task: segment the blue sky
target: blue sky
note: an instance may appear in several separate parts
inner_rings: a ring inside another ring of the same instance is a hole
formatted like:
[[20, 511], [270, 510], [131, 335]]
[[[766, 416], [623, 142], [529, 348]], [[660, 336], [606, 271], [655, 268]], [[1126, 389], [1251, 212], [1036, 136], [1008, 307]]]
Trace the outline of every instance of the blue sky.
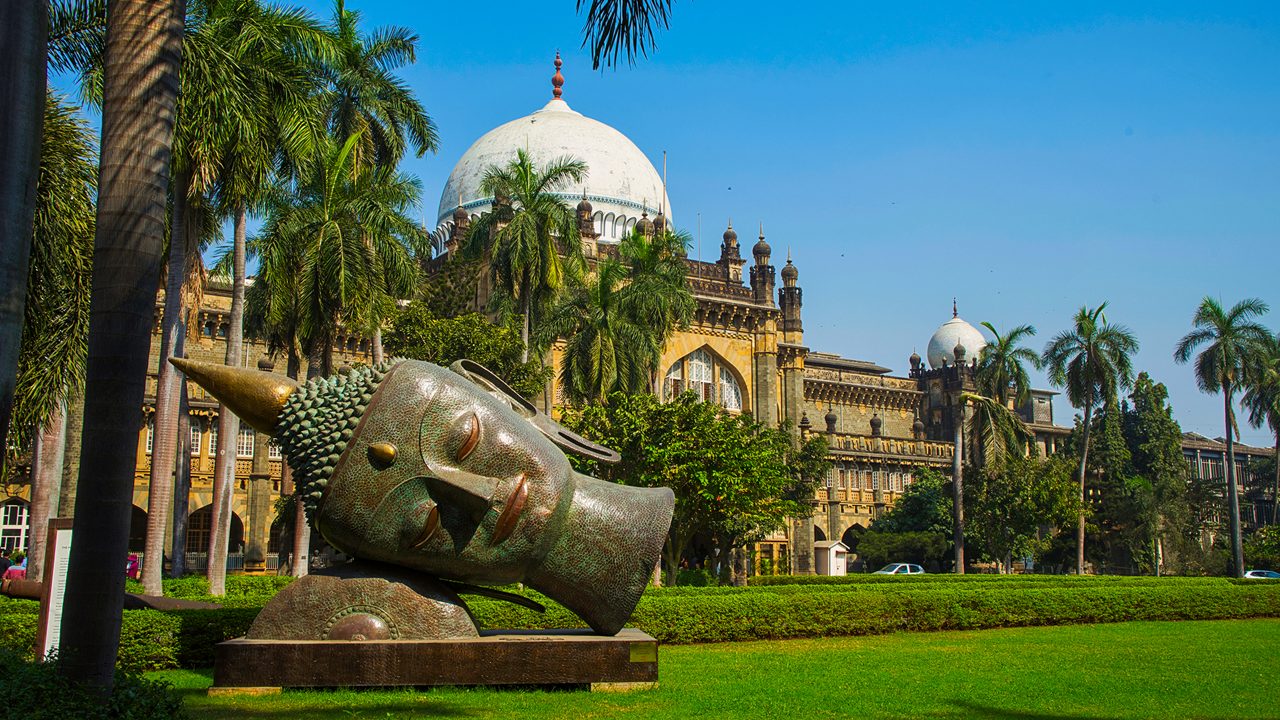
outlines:
[[[874, 361], [905, 374], [909, 353], [923, 348], [957, 296], [961, 317], [1005, 329], [1026, 322], [1037, 327], [1036, 350], [1065, 327], [1080, 305], [1110, 301], [1108, 317], [1131, 328], [1143, 344], [1135, 365], [1166, 384], [1183, 429], [1221, 436], [1222, 399], [1198, 393], [1190, 368], [1173, 363], [1172, 350], [1202, 296], [1261, 298], [1276, 308], [1264, 322], [1280, 330], [1280, 5], [1273, 3], [882, 3], [675, 2], [671, 29], [658, 35], [658, 51], [629, 68], [594, 73], [580, 48], [581, 22], [572, 2], [411, 3], [348, 0], [369, 26], [407, 25], [421, 36], [418, 62], [403, 73], [441, 128], [440, 153], [403, 163], [422, 180], [429, 219], [453, 163], [485, 130], [539, 108], [550, 96], [551, 59], [558, 48], [564, 57], [565, 99], [576, 110], [620, 129], [658, 164], [667, 150], [673, 215], [677, 225], [698, 234], [702, 259], [714, 259], [728, 217], [749, 246], [761, 221], [778, 258], [791, 248], [804, 290], [806, 343], [813, 349]], [[1245, 442], [1270, 446], [1269, 432], [1243, 427]], [[1059, 400], [1057, 421], [1070, 424], [1071, 409]], [[304, 2], [321, 17], [329, 12], [328, 2]]]

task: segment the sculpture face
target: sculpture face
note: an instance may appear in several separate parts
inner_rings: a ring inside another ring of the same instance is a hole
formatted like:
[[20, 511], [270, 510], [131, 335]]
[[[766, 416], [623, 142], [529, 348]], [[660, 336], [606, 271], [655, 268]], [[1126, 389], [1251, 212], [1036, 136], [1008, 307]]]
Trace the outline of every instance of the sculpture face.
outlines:
[[482, 584], [524, 582], [574, 611], [600, 633], [615, 634], [630, 616], [653, 570], [671, 521], [675, 498], [669, 489], [628, 487], [574, 473], [562, 448], [611, 463], [618, 454], [571, 433], [534, 409], [488, 370], [463, 360], [448, 369], [420, 361], [397, 361], [379, 368], [362, 368], [340, 377], [314, 380], [302, 385], [283, 377], [176, 359], [173, 363], [258, 430], [273, 433], [282, 445], [312, 523], [331, 545], [355, 557], [398, 565], [448, 580]]
[[419, 362], [403, 362], [393, 366], [382, 381], [333, 474], [316, 513], [316, 528], [335, 546], [357, 556], [406, 565], [444, 578], [481, 583], [521, 582], [559, 537], [576, 478], [563, 452], [506, 403], [454, 371]]

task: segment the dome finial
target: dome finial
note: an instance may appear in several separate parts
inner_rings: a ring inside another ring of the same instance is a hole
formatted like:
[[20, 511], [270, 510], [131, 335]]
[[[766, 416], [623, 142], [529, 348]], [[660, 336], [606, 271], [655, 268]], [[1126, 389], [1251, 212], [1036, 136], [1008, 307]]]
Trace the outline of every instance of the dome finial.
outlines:
[[958, 318], [958, 311], [956, 299], [953, 295], [953, 318]]
[[554, 99], [560, 99], [562, 95], [562, 88], [564, 84], [564, 78], [561, 72], [561, 68], [563, 63], [558, 49], [555, 56], [554, 64], [556, 71], [552, 78], [553, 92]]

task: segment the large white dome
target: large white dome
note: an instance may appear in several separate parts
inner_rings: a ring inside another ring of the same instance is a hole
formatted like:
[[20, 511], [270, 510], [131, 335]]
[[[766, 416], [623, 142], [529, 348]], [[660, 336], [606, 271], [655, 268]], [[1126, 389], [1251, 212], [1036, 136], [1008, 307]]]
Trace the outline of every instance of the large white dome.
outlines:
[[953, 317], [937, 329], [928, 343], [927, 356], [930, 367], [934, 369], [942, 367], [945, 361], [948, 365], [955, 365], [954, 350], [958, 343], [965, 348], [964, 362], [969, 363], [978, 358], [980, 352], [987, 343], [982, 334], [973, 326], [957, 316]]
[[616, 242], [630, 230], [646, 211], [651, 218], [664, 209], [669, 223], [672, 214], [660, 176], [648, 158], [623, 134], [611, 127], [574, 111], [562, 99], [554, 98], [538, 111], [495, 128], [478, 139], [457, 162], [441, 195], [435, 236], [439, 250], [453, 223], [452, 216], [459, 203], [473, 219], [491, 208], [493, 198], [481, 194], [480, 185], [487, 167], [504, 166], [514, 158], [517, 149], [526, 149], [535, 163], [543, 163], [565, 156], [571, 156], [588, 164], [588, 175], [581, 187], [565, 188], [558, 194], [573, 207], [585, 191], [592, 205], [596, 228], [602, 242]]

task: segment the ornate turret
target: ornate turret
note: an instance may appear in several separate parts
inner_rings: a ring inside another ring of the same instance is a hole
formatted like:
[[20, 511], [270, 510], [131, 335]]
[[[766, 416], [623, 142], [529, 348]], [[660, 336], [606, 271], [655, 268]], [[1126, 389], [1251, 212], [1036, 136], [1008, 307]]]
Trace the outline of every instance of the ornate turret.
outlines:
[[953, 354], [957, 366], [965, 364], [964, 363], [967, 351], [963, 343], [961, 342], [957, 342], [953, 349]]
[[721, 268], [725, 278], [729, 283], [742, 284], [742, 267], [745, 263], [740, 254], [737, 232], [733, 229], [731, 219], [723, 236], [723, 242], [721, 248], [721, 256], [717, 263]]
[[642, 216], [637, 222], [635, 226], [636, 230], [642, 235], [646, 237], [652, 237], [654, 233], [654, 224], [648, 217], [647, 210], [642, 210]]
[[587, 197], [587, 192], [584, 187], [582, 198], [576, 207], [576, 215], [583, 254], [588, 259], [596, 258], [597, 248], [598, 233], [596, 229], [594, 218], [594, 209]]
[[458, 204], [452, 215], [453, 222], [450, 228], [448, 237], [446, 241], [446, 251], [453, 257], [462, 246], [469, 227], [470, 218], [462, 205], [460, 196]]
[[881, 434], [883, 421], [878, 417], [878, 413], [873, 413], [873, 417], [870, 421], [871, 434], [874, 436], [880, 436]]
[[833, 406], [829, 406], [828, 412], [824, 418], [827, 434], [834, 434], [836, 431], [836, 426], [838, 421], [838, 417], [834, 412]]
[[914, 439], [921, 439], [924, 434], [925, 426], [921, 418], [917, 415], [914, 420], [912, 427], [913, 435]]
[[917, 377], [922, 371], [922, 359], [918, 352], [914, 351], [909, 358], [910, 368], [910, 377]]
[[798, 277], [798, 269], [793, 265], [789, 250], [787, 262], [781, 272], [785, 286], [778, 291], [779, 297], [778, 303], [783, 315], [783, 331], [802, 331], [801, 311], [802, 305], [802, 289], [797, 285]]
[[666, 231], [667, 229], [668, 222], [664, 213], [660, 210], [653, 220], [653, 227], [655, 235], [660, 235]]
[[750, 270], [750, 282], [756, 303], [773, 305], [775, 285], [775, 271], [770, 262], [771, 248], [765, 240], [762, 222], [759, 239], [753, 249], [755, 263]]

